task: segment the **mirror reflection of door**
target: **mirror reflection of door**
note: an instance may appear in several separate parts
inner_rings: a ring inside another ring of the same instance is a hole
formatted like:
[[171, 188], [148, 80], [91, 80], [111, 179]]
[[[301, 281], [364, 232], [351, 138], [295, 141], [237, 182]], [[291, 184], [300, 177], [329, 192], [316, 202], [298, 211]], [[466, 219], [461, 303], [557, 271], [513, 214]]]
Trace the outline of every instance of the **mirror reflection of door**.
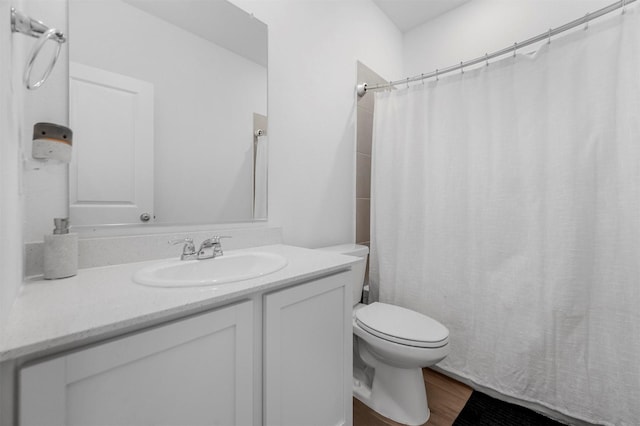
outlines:
[[69, 69], [69, 91], [70, 124], [78, 142], [74, 147], [75, 153], [69, 169], [70, 201], [70, 213], [71, 223], [78, 225], [151, 222], [153, 217], [154, 174], [154, 117], [154, 88], [151, 83], [92, 67], [71, 62]]
[[[69, 57], [71, 62], [151, 84], [153, 88], [152, 115], [152, 146], [143, 160], [152, 159], [152, 179], [138, 177], [147, 167], [138, 164], [138, 155], [125, 159], [125, 151], [136, 152], [138, 142], [129, 129], [139, 126], [139, 116], [127, 121], [124, 112], [138, 104], [138, 89], [116, 90], [116, 82], [91, 84], [71, 80], [72, 90], [89, 93], [77, 111], [97, 116], [81, 118], [70, 125], [75, 133], [74, 156], [78, 156], [75, 173], [87, 172], [70, 184], [72, 225], [141, 224], [140, 215], [148, 212], [155, 224], [207, 224], [251, 221], [256, 219], [254, 212], [255, 159], [254, 114], [267, 117], [267, 26], [230, 2], [221, 0], [69, 0]], [[104, 138], [96, 145], [94, 135], [83, 148], [79, 133], [91, 134]], [[259, 219], [266, 219], [266, 195], [258, 211]], [[266, 186], [266, 154], [260, 170], [265, 172], [258, 182]], [[145, 192], [152, 207], [142, 207], [144, 197], [139, 191]], [[80, 219], [73, 220], [78, 212], [89, 212]], [[145, 182], [151, 189], [143, 189], [137, 184]], [[107, 172], [104, 176], [97, 177], [98, 172]], [[117, 126], [126, 129], [118, 133]]]

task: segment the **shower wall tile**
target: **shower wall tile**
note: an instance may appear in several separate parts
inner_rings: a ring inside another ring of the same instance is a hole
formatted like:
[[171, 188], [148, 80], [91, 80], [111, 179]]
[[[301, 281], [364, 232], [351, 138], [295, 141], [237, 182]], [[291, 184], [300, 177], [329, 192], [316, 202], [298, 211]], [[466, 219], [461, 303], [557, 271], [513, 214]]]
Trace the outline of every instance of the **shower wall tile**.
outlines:
[[[372, 146], [373, 115], [373, 113], [365, 109], [358, 107], [357, 122], [357, 152], [363, 153], [371, 156]], [[365, 97], [370, 95], [368, 93]]]
[[356, 155], [357, 159], [356, 166], [356, 198], [370, 198], [371, 180], [371, 156], [358, 152]]
[[[357, 135], [356, 158], [356, 243], [369, 245], [370, 235], [371, 160], [372, 148], [372, 137], [374, 110], [375, 106], [373, 92], [368, 92], [362, 97], [357, 97]], [[370, 85], [384, 83], [385, 79], [363, 64], [358, 61], [357, 66], [357, 77], [358, 83], [366, 82]]]
[[370, 242], [370, 199], [366, 199], [358, 198], [356, 201], [356, 242], [361, 243]]

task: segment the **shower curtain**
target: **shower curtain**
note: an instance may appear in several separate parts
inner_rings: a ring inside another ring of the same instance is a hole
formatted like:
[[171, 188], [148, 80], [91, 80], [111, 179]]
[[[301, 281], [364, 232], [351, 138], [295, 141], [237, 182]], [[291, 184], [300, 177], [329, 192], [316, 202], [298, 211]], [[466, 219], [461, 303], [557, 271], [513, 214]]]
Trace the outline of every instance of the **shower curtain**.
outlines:
[[372, 194], [371, 280], [380, 300], [407, 307], [439, 320], [450, 329], [451, 354], [438, 366], [474, 382], [520, 400], [532, 402], [586, 421], [612, 425], [640, 425], [640, 25], [637, 8], [628, 8], [625, 15], [620, 13], [543, 45], [536, 53], [509, 57], [486, 66], [408, 88], [377, 93], [375, 100]]

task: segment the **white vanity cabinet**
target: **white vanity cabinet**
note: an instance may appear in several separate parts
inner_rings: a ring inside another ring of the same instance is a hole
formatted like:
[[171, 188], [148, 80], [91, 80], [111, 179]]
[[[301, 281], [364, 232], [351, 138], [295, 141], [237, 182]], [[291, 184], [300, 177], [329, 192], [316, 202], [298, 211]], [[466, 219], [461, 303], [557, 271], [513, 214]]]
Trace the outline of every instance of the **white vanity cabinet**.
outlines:
[[20, 425], [141, 425], [145, 424], [236, 425], [253, 425], [253, 392], [253, 370], [254, 344], [253, 301], [245, 301], [74, 352], [23, 368], [20, 374]]
[[276, 426], [323, 425], [350, 425], [352, 421], [352, 332], [351, 316], [352, 308], [351, 283], [351, 271], [349, 271], [264, 295], [264, 387], [264, 424]]
[[347, 426], [352, 424], [352, 306], [351, 285], [353, 272], [348, 263], [326, 275], [297, 277], [284, 284], [240, 296], [243, 300], [211, 310], [89, 346], [78, 340], [77, 349], [24, 365], [19, 371], [19, 398], [18, 425], [202, 425]]

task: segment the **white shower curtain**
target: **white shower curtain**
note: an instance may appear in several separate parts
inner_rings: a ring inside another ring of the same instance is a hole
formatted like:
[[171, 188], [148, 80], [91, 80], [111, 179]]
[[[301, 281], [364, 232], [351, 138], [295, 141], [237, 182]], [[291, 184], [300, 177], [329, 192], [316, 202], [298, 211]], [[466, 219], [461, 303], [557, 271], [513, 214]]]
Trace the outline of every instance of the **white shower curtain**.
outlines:
[[583, 420], [612, 425], [640, 425], [640, 25], [637, 8], [628, 8], [625, 15], [619, 13], [542, 46], [535, 54], [507, 58], [484, 67], [415, 86], [376, 94], [372, 182], [371, 284], [379, 290], [379, 300], [415, 309], [440, 321], [450, 329], [451, 353], [440, 365], [444, 369], [509, 396], [532, 402]]

